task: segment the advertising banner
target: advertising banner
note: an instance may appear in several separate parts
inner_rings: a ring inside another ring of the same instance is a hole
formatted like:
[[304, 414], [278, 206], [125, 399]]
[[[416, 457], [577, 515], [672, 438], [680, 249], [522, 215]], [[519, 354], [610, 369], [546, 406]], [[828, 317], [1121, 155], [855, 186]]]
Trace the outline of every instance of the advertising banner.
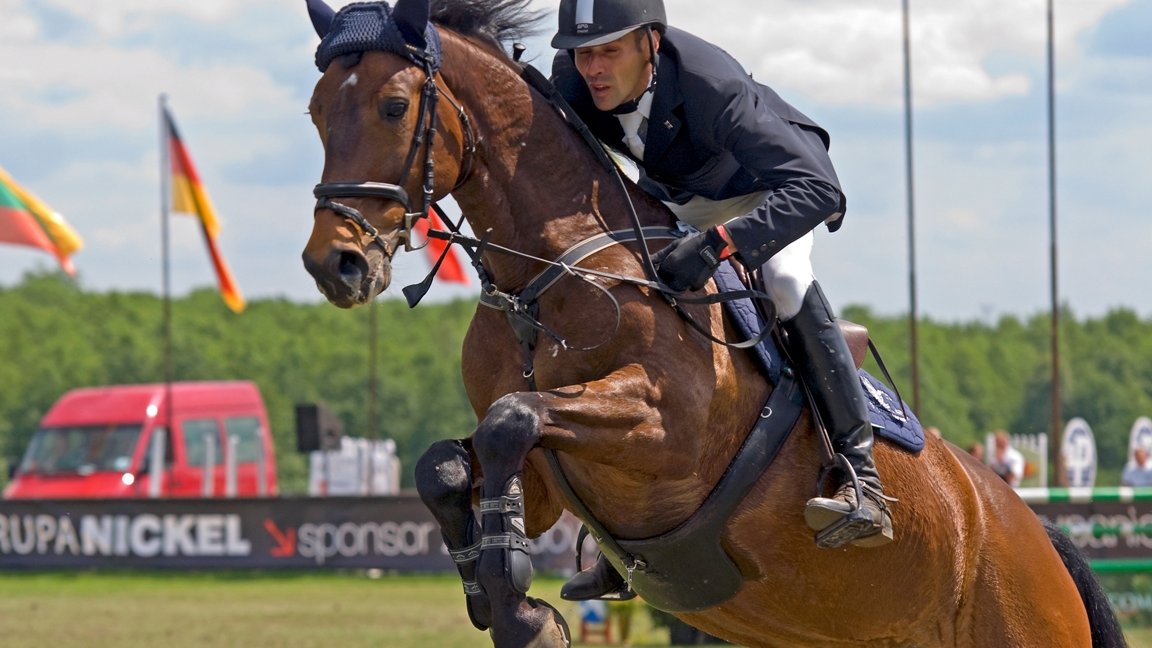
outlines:
[[1040, 517], [1051, 520], [1068, 532], [1075, 544], [1091, 561], [1152, 561], [1152, 488], [1122, 488], [1088, 488], [1018, 489], [1018, 493]]
[[1090, 487], [1094, 486], [1097, 474], [1097, 464], [1098, 460], [1096, 444], [1092, 430], [1086, 421], [1081, 418], [1072, 418], [1065, 427], [1061, 447], [1061, 452], [1065, 474], [1065, 484], [1070, 487]]
[[[0, 569], [90, 568], [105, 567], [213, 569], [352, 568], [412, 571], [455, 571], [434, 519], [417, 496], [388, 497], [266, 498], [238, 499], [164, 499], [0, 501]], [[534, 566], [540, 570], [573, 570], [577, 520], [567, 516], [532, 544]]]

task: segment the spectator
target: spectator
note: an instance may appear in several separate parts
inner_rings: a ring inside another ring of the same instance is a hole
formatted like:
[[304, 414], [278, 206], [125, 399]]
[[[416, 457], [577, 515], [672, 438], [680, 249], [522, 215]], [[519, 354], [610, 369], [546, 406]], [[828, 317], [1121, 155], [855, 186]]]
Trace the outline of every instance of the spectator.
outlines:
[[983, 463], [985, 460], [985, 451], [984, 444], [977, 442], [973, 442], [968, 448], [969, 454]]
[[1010, 485], [1014, 488], [1019, 486], [1025, 472], [1025, 460], [1022, 454], [1012, 446], [1008, 433], [1003, 430], [998, 430], [995, 434], [994, 443], [995, 447], [993, 455], [988, 465]]
[[1139, 487], [1146, 486], [1152, 486], [1152, 461], [1149, 460], [1149, 453], [1147, 449], [1142, 446], [1137, 446], [1133, 451], [1133, 455], [1132, 459], [1125, 467], [1122, 473], [1121, 480], [1121, 486], [1127, 486]]

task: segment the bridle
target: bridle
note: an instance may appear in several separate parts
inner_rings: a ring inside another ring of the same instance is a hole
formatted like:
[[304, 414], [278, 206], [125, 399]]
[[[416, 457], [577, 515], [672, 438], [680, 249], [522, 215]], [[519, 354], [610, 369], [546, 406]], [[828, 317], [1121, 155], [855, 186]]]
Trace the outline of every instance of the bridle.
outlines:
[[[618, 326], [620, 306], [607, 290], [595, 281], [596, 277], [646, 287], [660, 292], [692, 326], [715, 343], [738, 348], [756, 345], [769, 331], [768, 327], [756, 338], [732, 344], [715, 337], [684, 310], [680, 303], [714, 303], [745, 297], [768, 298], [766, 294], [756, 290], [735, 291], [722, 295], [688, 297], [676, 292], [659, 282], [647, 248], [645, 229], [641, 226], [618, 167], [551, 83], [531, 65], [521, 65], [522, 76], [528, 84], [544, 94], [570, 125], [574, 126], [596, 154], [600, 162], [616, 179], [627, 203], [633, 227], [631, 232], [611, 232], [587, 239], [557, 260], [537, 258], [490, 242], [487, 234], [479, 239], [466, 236], [453, 227], [451, 232], [428, 231], [428, 235], [462, 246], [472, 260], [482, 283], [482, 304], [507, 312], [525, 351], [525, 378], [531, 377], [531, 348], [535, 346], [536, 332], [546, 332], [565, 348], [570, 348], [559, 336], [536, 319], [536, 299], [559, 279], [559, 273], [577, 276], [605, 293], [616, 306]], [[314, 211], [327, 209], [354, 223], [391, 257], [395, 251], [361, 212], [333, 199], [352, 197], [381, 198], [399, 203], [406, 210], [396, 238], [403, 242], [405, 251], [416, 251], [411, 230], [418, 219], [427, 218], [433, 203], [435, 176], [433, 149], [438, 98], [443, 95], [456, 110], [465, 138], [465, 146], [456, 183], [447, 193], [455, 192], [469, 178], [477, 142], [470, 120], [460, 104], [438, 86], [435, 79], [435, 62], [425, 52], [409, 45], [405, 57], [425, 71], [426, 79], [422, 89], [417, 123], [399, 181], [395, 184], [371, 181], [319, 183], [312, 192], [317, 199]], [[485, 250], [492, 250], [543, 263], [549, 268], [518, 295], [498, 290], [479, 259]], [[587, 252], [587, 245], [604, 246], [624, 240], [636, 240], [646, 275], [643, 279], [574, 266], [574, 257]], [[420, 211], [414, 210], [404, 185], [422, 144], [425, 148], [423, 191]], [[439, 265], [439, 261], [424, 281], [404, 289], [410, 307], [414, 307], [426, 293]], [[593, 350], [597, 345], [578, 350]], [[518, 63], [520, 50], [515, 57]]]
[[[412, 228], [418, 219], [427, 218], [433, 203], [435, 176], [433, 146], [435, 138], [438, 97], [443, 96], [455, 109], [463, 131], [465, 143], [459, 173], [450, 193], [459, 188], [470, 177], [477, 141], [471, 122], [463, 108], [449, 93], [445, 93], [436, 82], [434, 61], [425, 51], [409, 46], [407, 58], [425, 71], [426, 79], [422, 88], [416, 128], [404, 163], [401, 177], [395, 184], [375, 181], [352, 181], [319, 183], [314, 188], [313, 193], [317, 200], [314, 211], [327, 209], [354, 223], [390, 256], [396, 252], [359, 210], [334, 200], [336, 198], [380, 198], [398, 203], [405, 209], [402, 223], [398, 229], [397, 239], [403, 242], [405, 251], [420, 249], [413, 243]], [[419, 211], [414, 210], [409, 196], [404, 186], [422, 144], [425, 148], [422, 197]]]

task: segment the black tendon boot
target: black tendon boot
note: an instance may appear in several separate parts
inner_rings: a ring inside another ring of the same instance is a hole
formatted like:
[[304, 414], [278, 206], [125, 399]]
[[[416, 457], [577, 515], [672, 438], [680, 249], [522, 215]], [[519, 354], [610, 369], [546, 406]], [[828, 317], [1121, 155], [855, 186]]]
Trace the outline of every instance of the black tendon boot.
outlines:
[[846, 459], [833, 471], [841, 479], [832, 497], [815, 497], [806, 502], [805, 521], [816, 532], [816, 544], [823, 548], [837, 548], [849, 543], [862, 547], [881, 546], [893, 539], [892, 521], [872, 455], [873, 434], [865, 398], [850, 351], [831, 310], [818, 284], [813, 282], [804, 297], [800, 311], [793, 319], [782, 323], [789, 354], [799, 370], [811, 396], [813, 406], [827, 430], [834, 451]]
[[628, 600], [633, 598], [637, 595], [628, 585], [625, 580], [604, 556], [600, 555], [592, 566], [576, 574], [562, 587], [560, 595], [562, 599], [576, 601], [597, 599], [608, 600]]

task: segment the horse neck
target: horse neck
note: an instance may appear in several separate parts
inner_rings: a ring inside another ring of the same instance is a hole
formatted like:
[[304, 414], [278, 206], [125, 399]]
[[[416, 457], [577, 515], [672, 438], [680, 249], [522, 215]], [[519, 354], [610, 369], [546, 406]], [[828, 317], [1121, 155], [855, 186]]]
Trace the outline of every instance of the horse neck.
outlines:
[[[491, 232], [491, 242], [545, 259], [555, 259], [574, 244], [601, 231], [632, 227], [627, 204], [616, 179], [598, 161], [586, 143], [564, 122], [553, 105], [530, 89], [509, 64], [475, 44], [454, 35], [445, 39], [444, 78], [471, 118], [479, 143], [472, 175], [453, 195], [475, 233]], [[503, 254], [491, 254], [484, 261], [504, 286], [522, 286], [540, 267]], [[667, 214], [630, 185], [629, 190], [644, 222], [668, 222]]]

